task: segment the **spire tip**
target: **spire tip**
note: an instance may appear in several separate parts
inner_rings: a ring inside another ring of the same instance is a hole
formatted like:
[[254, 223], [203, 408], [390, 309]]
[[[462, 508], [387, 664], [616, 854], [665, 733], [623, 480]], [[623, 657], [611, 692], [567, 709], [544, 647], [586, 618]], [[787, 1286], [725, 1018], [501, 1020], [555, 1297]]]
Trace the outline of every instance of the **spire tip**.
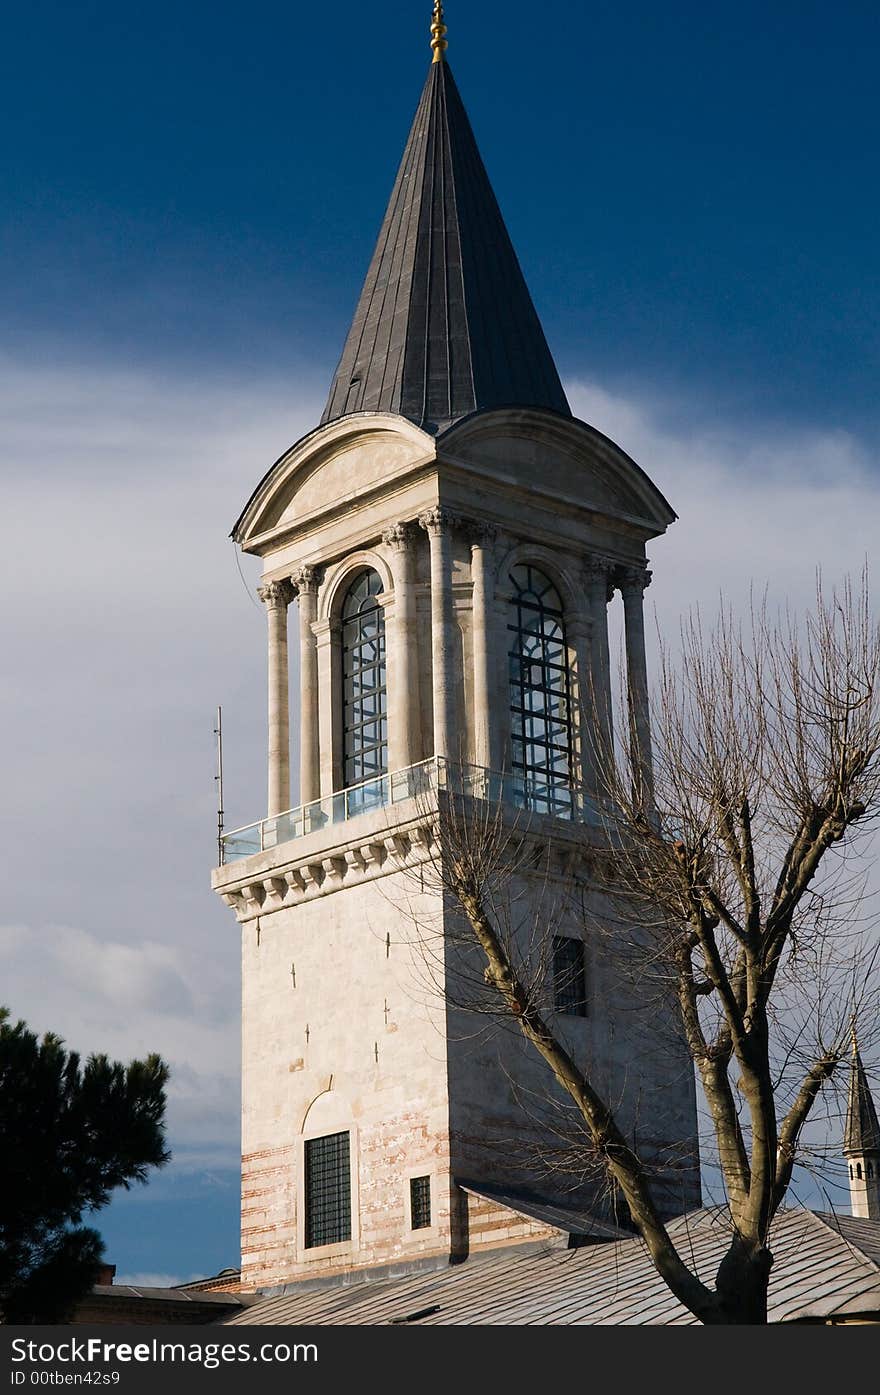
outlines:
[[445, 51], [448, 47], [446, 37], [447, 29], [444, 20], [442, 0], [434, 0], [433, 13], [431, 28], [431, 46], [433, 53], [433, 64], [443, 61]]

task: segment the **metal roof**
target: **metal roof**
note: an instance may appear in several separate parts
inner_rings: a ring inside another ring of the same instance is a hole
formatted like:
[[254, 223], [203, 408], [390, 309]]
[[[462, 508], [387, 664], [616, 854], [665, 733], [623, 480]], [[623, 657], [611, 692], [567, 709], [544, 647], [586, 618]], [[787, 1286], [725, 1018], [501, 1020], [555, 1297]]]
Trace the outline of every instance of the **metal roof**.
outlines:
[[880, 1151], [880, 1125], [867, 1077], [858, 1049], [854, 1045], [851, 1067], [846, 1124], [844, 1138], [844, 1156], [859, 1155]]
[[571, 416], [567, 400], [448, 63], [442, 60], [431, 65], [353, 321], [330, 392], [321, 424], [361, 410], [399, 413], [433, 434], [474, 411], [513, 406], [546, 408]]
[[[258, 1300], [244, 1312], [220, 1320], [231, 1325], [379, 1325], [401, 1323], [431, 1325], [694, 1325], [698, 1321], [674, 1298], [656, 1272], [643, 1242], [638, 1238], [566, 1250], [545, 1242], [479, 1254], [459, 1264], [401, 1277], [364, 1280], [353, 1274], [348, 1286], [290, 1288], [287, 1293]], [[770, 1238], [775, 1258], [770, 1280], [769, 1321], [822, 1321], [865, 1313], [880, 1318], [880, 1223], [791, 1209], [778, 1213]], [[710, 1285], [730, 1238], [730, 1217], [724, 1208], [704, 1209], [671, 1222], [669, 1229], [683, 1257]]]
[[72, 1321], [78, 1324], [109, 1323], [145, 1323], [201, 1325], [216, 1322], [233, 1311], [244, 1311], [253, 1298], [233, 1292], [187, 1291], [181, 1288], [157, 1288], [139, 1285], [113, 1284], [95, 1286], [77, 1302]]
[[606, 1219], [602, 1219], [590, 1212], [533, 1199], [520, 1193], [492, 1189], [463, 1180], [459, 1184], [462, 1190], [542, 1224], [554, 1227], [562, 1233], [590, 1241], [602, 1241], [627, 1239], [632, 1237], [632, 1228], [626, 1229]]

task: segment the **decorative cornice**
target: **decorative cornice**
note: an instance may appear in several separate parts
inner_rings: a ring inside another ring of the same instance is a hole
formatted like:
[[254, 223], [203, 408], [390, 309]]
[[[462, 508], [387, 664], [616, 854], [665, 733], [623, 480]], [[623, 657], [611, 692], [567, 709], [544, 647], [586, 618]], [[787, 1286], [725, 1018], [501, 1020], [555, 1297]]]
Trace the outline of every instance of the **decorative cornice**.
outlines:
[[269, 581], [258, 587], [257, 592], [261, 600], [269, 609], [287, 607], [294, 597], [295, 592], [290, 580], [284, 578]]
[[[435, 819], [428, 816], [394, 830], [380, 829], [347, 846], [307, 853], [297, 862], [242, 875], [241, 881], [216, 888], [223, 902], [233, 910], [239, 922], [249, 922], [278, 911], [398, 872], [434, 862], [439, 855]], [[511, 829], [509, 847], [512, 856], [518, 857], [525, 868], [527, 851], [533, 868], [543, 879], [575, 879], [589, 885], [596, 877], [595, 853], [580, 840], [575, 843], [551, 840], [549, 848], [545, 832]]]
[[394, 831], [376, 830], [362, 842], [328, 852], [312, 852], [295, 864], [244, 875], [239, 885], [225, 886], [220, 890], [221, 899], [234, 911], [239, 922], [249, 921], [272, 912], [422, 863], [428, 859], [436, 836], [433, 821], [429, 819]]

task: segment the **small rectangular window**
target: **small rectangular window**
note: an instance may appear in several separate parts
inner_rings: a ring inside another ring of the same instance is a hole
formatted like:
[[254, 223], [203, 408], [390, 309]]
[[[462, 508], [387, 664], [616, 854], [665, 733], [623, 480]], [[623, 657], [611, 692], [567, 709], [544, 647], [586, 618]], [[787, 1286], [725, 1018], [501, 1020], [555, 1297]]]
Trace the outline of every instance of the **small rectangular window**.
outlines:
[[558, 1012], [582, 1017], [587, 1015], [585, 958], [583, 941], [569, 937], [553, 936], [553, 979], [554, 1007]]
[[348, 1131], [305, 1141], [305, 1198], [306, 1204], [305, 1247], [309, 1248], [351, 1240], [350, 1140]]
[[410, 1180], [411, 1229], [415, 1230], [430, 1227], [431, 1223], [431, 1206], [430, 1177], [415, 1177]]

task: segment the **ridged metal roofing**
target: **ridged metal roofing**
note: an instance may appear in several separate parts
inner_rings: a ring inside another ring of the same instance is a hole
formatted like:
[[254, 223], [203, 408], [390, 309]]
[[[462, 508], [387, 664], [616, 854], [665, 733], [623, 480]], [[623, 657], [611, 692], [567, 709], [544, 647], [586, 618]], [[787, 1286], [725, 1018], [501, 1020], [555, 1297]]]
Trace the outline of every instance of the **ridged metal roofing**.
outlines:
[[844, 1139], [844, 1152], [846, 1156], [880, 1152], [880, 1123], [859, 1051], [854, 1049], [851, 1066], [846, 1125]]
[[383, 411], [401, 414], [432, 434], [477, 410], [510, 406], [546, 407], [570, 416], [567, 400], [448, 63], [440, 60], [431, 65], [353, 321], [330, 392], [322, 423], [359, 411]]
[[[310, 1287], [257, 1301], [242, 1312], [220, 1320], [226, 1324], [267, 1325], [380, 1325], [405, 1322], [429, 1325], [695, 1325], [697, 1320], [673, 1297], [657, 1273], [640, 1238], [569, 1250], [540, 1243], [482, 1254], [457, 1265], [396, 1278], [376, 1278], [320, 1289]], [[775, 1260], [771, 1274], [768, 1317], [771, 1322], [822, 1321], [857, 1314], [880, 1315], [880, 1223], [795, 1210], [778, 1214], [770, 1237]], [[669, 1229], [684, 1259], [710, 1285], [730, 1240], [730, 1217], [724, 1209], [712, 1207], [672, 1221]]]
[[579, 1211], [556, 1204], [535, 1201], [522, 1195], [474, 1185], [463, 1180], [459, 1183], [463, 1191], [542, 1224], [556, 1228], [559, 1232], [593, 1241], [621, 1240], [631, 1237], [631, 1231], [626, 1231], [619, 1226], [585, 1211]]

